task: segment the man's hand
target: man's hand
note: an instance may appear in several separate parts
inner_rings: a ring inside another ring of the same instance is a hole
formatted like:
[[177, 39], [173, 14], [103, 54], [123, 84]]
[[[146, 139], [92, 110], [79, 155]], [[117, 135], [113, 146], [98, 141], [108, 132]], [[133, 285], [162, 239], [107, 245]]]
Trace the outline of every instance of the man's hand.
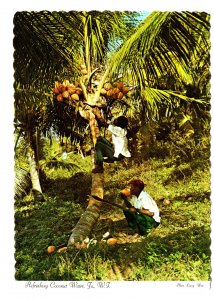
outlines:
[[135, 207], [131, 207], [130, 206], [129, 211], [133, 213], [137, 212], [137, 209]]
[[132, 206], [130, 208], [129, 206], [129, 211], [133, 213], [137, 212], [141, 214], [147, 215], [152, 217], [154, 214], [155, 213], [148, 211], [150, 210], [143, 209], [139, 209]]
[[92, 110], [95, 116], [96, 115], [98, 118], [101, 117], [100, 110], [99, 111], [98, 107], [94, 107], [96, 108], [92, 108], [94, 109]]
[[153, 215], [154, 217], [154, 213], [146, 209], [136, 209], [136, 213], [137, 212], [141, 214], [147, 215], [152, 217]]
[[125, 196], [121, 191], [120, 196], [123, 200], [127, 200], [127, 196]]
[[93, 112], [95, 116], [100, 124], [101, 125], [107, 128], [108, 126], [107, 122], [105, 120], [102, 116], [100, 111], [96, 106], [94, 109], [93, 107]]

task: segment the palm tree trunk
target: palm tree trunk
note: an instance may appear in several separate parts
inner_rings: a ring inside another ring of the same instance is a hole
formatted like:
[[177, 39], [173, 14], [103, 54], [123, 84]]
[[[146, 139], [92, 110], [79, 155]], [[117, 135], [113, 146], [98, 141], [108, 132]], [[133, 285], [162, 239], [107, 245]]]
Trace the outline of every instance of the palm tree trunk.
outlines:
[[[103, 203], [101, 201], [97, 201], [93, 199], [91, 199], [85, 211], [81, 216], [78, 222], [73, 230], [68, 242], [68, 247], [70, 247], [80, 244], [78, 243], [82, 244], [84, 240], [88, 237], [90, 237], [91, 232], [99, 217], [101, 208]], [[92, 183], [91, 194], [93, 194], [99, 196], [102, 200], [103, 196], [104, 190], [103, 191], [104, 181], [104, 175], [101, 173], [93, 174], [92, 172]]]
[[34, 199], [37, 201], [44, 201], [44, 196], [43, 198], [42, 190], [40, 182], [38, 170], [35, 157], [35, 152], [32, 145], [32, 135], [30, 132], [26, 132], [26, 142], [27, 156], [30, 169], [30, 174], [32, 185], [32, 190], [34, 195]]
[[[90, 237], [91, 232], [99, 217], [101, 209], [103, 202], [95, 200], [91, 197], [89, 200], [89, 203], [85, 211], [81, 216], [78, 222], [73, 230], [68, 242], [68, 247], [80, 246], [84, 246], [84, 240], [88, 237]], [[92, 173], [92, 180], [91, 195], [97, 196], [103, 200], [104, 188], [104, 173]], [[99, 136], [99, 130], [97, 122], [93, 113], [90, 111], [83, 116], [89, 121], [93, 143], [95, 145], [97, 137]], [[93, 152], [92, 157], [94, 163], [94, 154]]]

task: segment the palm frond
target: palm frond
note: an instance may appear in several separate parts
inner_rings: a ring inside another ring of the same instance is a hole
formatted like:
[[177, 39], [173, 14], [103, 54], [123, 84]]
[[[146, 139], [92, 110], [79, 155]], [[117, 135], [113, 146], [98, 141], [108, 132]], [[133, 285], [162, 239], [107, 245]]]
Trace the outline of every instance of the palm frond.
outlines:
[[70, 163], [62, 161], [56, 160], [51, 160], [46, 163], [46, 167], [50, 168], [51, 169], [57, 169], [61, 168], [61, 169], [70, 171], [73, 170], [79, 170], [79, 166], [76, 164], [72, 162]]
[[15, 200], [19, 200], [26, 195], [29, 190], [31, 186], [31, 181], [29, 172], [26, 168], [19, 166], [15, 165], [15, 173], [14, 192], [14, 196]]
[[204, 108], [208, 105], [206, 97], [205, 99], [198, 99], [187, 97], [187, 96], [177, 92], [169, 90], [162, 90], [155, 88], [147, 87], [146, 86], [142, 92], [140, 97], [144, 99], [144, 104], [153, 116], [154, 118], [158, 119], [159, 117], [159, 109], [165, 107], [166, 112], [166, 116], [171, 113], [174, 109], [180, 106], [180, 102], [183, 101], [188, 103], [192, 103], [201, 105], [202, 104]]
[[[195, 84], [199, 82], [195, 78], [199, 78], [196, 67], [195, 69], [196, 77], [193, 71], [193, 65], [202, 67], [209, 65], [209, 31], [210, 27], [208, 14], [199, 12], [153, 12], [143, 21], [139, 23], [136, 12], [126, 12], [98, 11], [80, 12], [74, 11], [66, 12], [62, 11], [58, 12], [42, 11], [38, 12], [18, 12], [14, 17], [14, 40], [15, 96], [16, 118], [25, 106], [24, 112], [30, 107], [36, 107], [36, 103], [51, 105], [51, 93], [54, 80], [58, 77], [68, 76], [75, 80], [79, 78], [80, 72], [79, 66], [83, 61], [87, 63], [89, 69], [98, 65], [103, 67], [107, 65], [106, 77], [115, 78], [122, 76], [124, 80], [138, 86], [139, 93], [149, 104], [156, 112], [162, 98], [170, 106], [170, 98], [175, 97], [186, 101], [184, 90], [184, 83]], [[70, 119], [64, 112], [60, 119], [59, 115], [62, 111], [58, 111], [58, 117], [56, 112], [51, 114], [55, 128], [63, 131], [62, 118], [71, 123], [71, 127], [75, 127], [76, 121], [72, 121], [75, 117], [76, 111], [71, 112]], [[159, 82], [164, 79], [166, 74], [176, 82], [176, 88], [170, 84], [161, 89], [157, 88]], [[203, 82], [208, 79], [207, 71], [203, 77]], [[198, 102], [203, 100], [199, 97]]]
[[208, 40], [203, 37], [203, 44], [199, 43], [198, 36], [205, 36], [210, 27], [209, 20], [206, 14], [201, 13], [197, 13], [196, 16], [188, 12], [153, 12], [146, 20], [139, 25], [135, 32], [119, 49], [112, 58], [111, 65], [111, 70], [110, 74], [118, 73], [122, 73], [128, 78], [130, 73], [132, 74], [133, 80], [136, 84], [143, 86], [152, 79], [153, 81], [157, 81], [160, 75], [164, 73], [166, 69], [179, 76], [182, 72], [183, 79], [185, 71], [187, 74], [188, 80], [191, 80], [191, 76], [188, 71], [188, 67], [193, 49], [197, 49], [194, 53], [203, 53], [203, 48], [209, 49]]

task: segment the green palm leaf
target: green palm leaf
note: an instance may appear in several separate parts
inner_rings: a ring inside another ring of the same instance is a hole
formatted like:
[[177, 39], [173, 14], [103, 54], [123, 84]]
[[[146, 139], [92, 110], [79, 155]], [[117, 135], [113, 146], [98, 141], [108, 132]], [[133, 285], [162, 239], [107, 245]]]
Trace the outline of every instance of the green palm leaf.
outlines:
[[[28, 101], [32, 103], [46, 101], [51, 101], [50, 97], [43, 98], [44, 94], [51, 93], [54, 81], [58, 78], [68, 77], [78, 81], [79, 75], [79, 65], [84, 61], [90, 73], [95, 66], [101, 63], [104, 71], [106, 70], [103, 80], [100, 84], [100, 89], [106, 77], [115, 78], [119, 76], [137, 86], [140, 94], [149, 96], [148, 100], [151, 108], [157, 109], [159, 98], [157, 92], [152, 91], [148, 92], [148, 88], [155, 88], [164, 75], [170, 76], [176, 80], [176, 92], [180, 98], [186, 99], [183, 92], [185, 83], [195, 84], [196, 80], [190, 65], [190, 61], [196, 65], [204, 60], [205, 65], [209, 64], [209, 31], [210, 27], [208, 14], [197, 12], [153, 12], [136, 27], [139, 22], [137, 18], [138, 12], [122, 12], [100, 11], [80, 12], [75, 11], [67, 12], [53, 12], [43, 11], [39, 12], [19, 12], [14, 16], [15, 80], [15, 90], [26, 90], [32, 88], [43, 96], [36, 98], [32, 93]], [[17, 96], [17, 107], [21, 112], [21, 103], [27, 102], [27, 94], [23, 100]], [[173, 92], [169, 92], [167, 97], [162, 91], [162, 98], [169, 104], [168, 95], [174, 96]], [[209, 76], [204, 72], [204, 82]], [[169, 90], [175, 90], [169, 86]], [[147, 91], [143, 92], [146, 86]]]
[[15, 165], [15, 172], [14, 191], [14, 196], [15, 200], [19, 200], [27, 194], [28, 191], [29, 193], [29, 188], [31, 187], [31, 183], [29, 171], [25, 168], [17, 165]]
[[206, 14], [198, 13], [194, 15], [187, 12], [178, 13], [176, 12], [153, 12], [146, 20], [139, 25], [135, 32], [121, 47], [113, 57], [111, 63], [111, 74], [121, 72], [128, 77], [130, 72], [135, 83], [136, 83], [143, 87], [146, 82], [149, 83], [158, 79], [167, 69], [178, 75], [182, 74], [184, 79], [184, 72], [187, 72], [188, 81], [192, 79], [187, 69], [193, 48], [197, 50], [195, 52], [200, 53], [205, 50], [202, 48], [210, 49], [206, 38], [203, 44], [198, 43], [197, 35], [204, 35], [209, 29], [209, 19]]

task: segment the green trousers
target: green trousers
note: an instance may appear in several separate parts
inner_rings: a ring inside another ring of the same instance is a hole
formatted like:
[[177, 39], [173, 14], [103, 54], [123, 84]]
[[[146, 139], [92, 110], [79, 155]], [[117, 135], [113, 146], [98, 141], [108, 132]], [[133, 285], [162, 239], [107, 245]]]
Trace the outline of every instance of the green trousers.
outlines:
[[105, 162], [112, 163], [115, 161], [119, 161], [123, 159], [125, 157], [121, 154], [117, 157], [119, 158], [114, 157], [114, 149], [112, 144], [106, 139], [102, 137], [98, 137], [95, 147], [95, 156], [96, 164], [101, 165], [102, 165], [104, 161], [104, 157], [105, 157], [109, 158]]
[[131, 212], [127, 211], [123, 211], [125, 216], [128, 223], [128, 226], [133, 229], [138, 233], [141, 235], [145, 235], [149, 233], [152, 229], [157, 227], [159, 224], [159, 223], [155, 221], [153, 217], [147, 215], [136, 213]]

